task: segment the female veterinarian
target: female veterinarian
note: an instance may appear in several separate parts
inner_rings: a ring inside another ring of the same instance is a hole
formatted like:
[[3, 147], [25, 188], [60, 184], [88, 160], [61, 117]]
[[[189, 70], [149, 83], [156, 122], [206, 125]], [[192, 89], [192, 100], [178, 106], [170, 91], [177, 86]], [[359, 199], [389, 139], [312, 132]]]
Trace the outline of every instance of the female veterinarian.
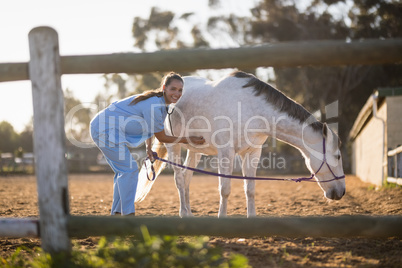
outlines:
[[171, 72], [163, 78], [160, 88], [148, 91], [142, 94], [131, 96], [127, 98], [113, 103], [94, 117], [90, 124], [92, 138], [104, 155], [106, 160], [115, 173], [114, 180], [113, 202], [112, 204], [111, 215], [135, 215], [135, 208], [134, 203], [138, 179], [139, 169], [136, 162], [130, 153], [129, 147], [137, 147], [145, 141], [146, 145], [147, 154], [150, 159], [153, 159], [151, 148], [153, 135], [162, 143], [172, 143], [176, 142], [183, 143], [203, 144], [206, 141], [201, 137], [194, 136], [186, 137], [176, 137], [166, 135], [164, 131], [164, 123], [167, 113], [168, 105], [172, 103], [176, 103], [182, 95], [183, 85], [183, 78], [178, 74]]

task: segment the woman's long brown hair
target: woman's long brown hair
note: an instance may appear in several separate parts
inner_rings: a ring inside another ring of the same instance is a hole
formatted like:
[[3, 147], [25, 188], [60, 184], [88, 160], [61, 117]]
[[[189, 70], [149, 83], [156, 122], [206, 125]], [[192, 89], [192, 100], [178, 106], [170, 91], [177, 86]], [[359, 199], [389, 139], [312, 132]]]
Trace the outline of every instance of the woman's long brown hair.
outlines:
[[179, 74], [178, 74], [174, 72], [171, 72], [164, 76], [162, 80], [160, 87], [157, 89], [149, 90], [137, 96], [130, 104], [130, 105], [134, 105], [141, 101], [145, 100], [154, 96], [162, 97], [163, 95], [163, 88], [164, 86], [168, 86], [171, 82], [171, 81], [175, 79], [181, 81], [183, 84], [184, 82], [182, 78]]

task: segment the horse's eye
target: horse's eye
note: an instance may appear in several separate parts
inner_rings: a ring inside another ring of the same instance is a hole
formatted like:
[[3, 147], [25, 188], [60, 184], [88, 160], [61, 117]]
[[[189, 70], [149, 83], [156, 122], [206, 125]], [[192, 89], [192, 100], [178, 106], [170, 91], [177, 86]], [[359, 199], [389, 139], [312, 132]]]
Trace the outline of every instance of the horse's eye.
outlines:
[[341, 157], [341, 155], [338, 155], [336, 157], [339, 161]]

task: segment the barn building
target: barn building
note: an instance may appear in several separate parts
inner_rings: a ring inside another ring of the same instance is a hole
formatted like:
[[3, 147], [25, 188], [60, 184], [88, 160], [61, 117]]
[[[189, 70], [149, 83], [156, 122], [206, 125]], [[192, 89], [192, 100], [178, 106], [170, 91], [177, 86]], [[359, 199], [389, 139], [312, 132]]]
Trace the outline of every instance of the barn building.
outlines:
[[401, 160], [402, 130], [402, 87], [399, 88], [385, 88], [379, 89], [369, 98], [357, 117], [351, 130], [349, 137], [352, 142], [352, 172], [362, 180], [380, 186], [387, 182], [402, 184], [401, 174], [402, 166]]

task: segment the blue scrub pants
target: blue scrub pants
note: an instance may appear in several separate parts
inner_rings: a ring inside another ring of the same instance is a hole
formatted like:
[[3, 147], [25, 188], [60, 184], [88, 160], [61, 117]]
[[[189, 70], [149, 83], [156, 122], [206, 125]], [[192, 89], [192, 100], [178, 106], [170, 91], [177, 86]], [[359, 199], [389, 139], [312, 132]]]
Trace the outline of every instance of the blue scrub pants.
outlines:
[[[111, 211], [111, 215], [115, 215], [115, 213], [121, 213], [123, 216], [135, 212], [135, 207], [134, 203], [138, 180], [139, 169], [137, 163], [133, 158], [125, 142], [118, 142], [118, 129], [109, 129], [100, 133], [98, 128], [96, 122], [91, 122], [91, 136], [94, 141], [103, 154], [106, 160], [115, 173], [113, 191], [113, 201]], [[109, 139], [109, 135], [113, 135], [116, 139]]]

